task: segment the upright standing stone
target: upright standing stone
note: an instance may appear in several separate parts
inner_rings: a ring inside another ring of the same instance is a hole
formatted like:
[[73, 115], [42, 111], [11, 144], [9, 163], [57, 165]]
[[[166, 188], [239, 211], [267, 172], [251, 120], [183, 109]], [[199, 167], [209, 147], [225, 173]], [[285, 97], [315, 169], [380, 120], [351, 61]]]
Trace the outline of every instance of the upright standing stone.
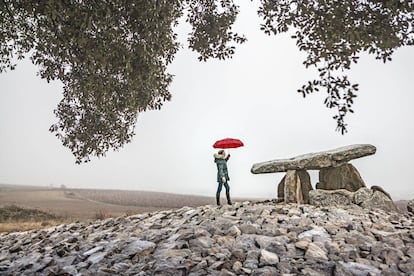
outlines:
[[283, 202], [284, 200], [284, 195], [285, 183], [286, 175], [284, 176], [283, 177], [279, 183], [277, 187], [277, 194], [278, 202]]
[[295, 170], [290, 170], [286, 172], [285, 181], [285, 185], [284, 189], [285, 203], [301, 203], [298, 200], [297, 194], [298, 186], [300, 187], [300, 179]]
[[310, 176], [308, 172], [305, 170], [298, 170], [297, 173], [301, 182], [301, 188], [303, 199], [303, 203], [308, 204], [309, 202], [309, 192], [314, 189], [313, 188], [311, 184]]
[[354, 192], [361, 188], [366, 186], [359, 173], [353, 165], [348, 163], [349, 164], [344, 164], [338, 167], [328, 168], [321, 169], [319, 173], [319, 182], [316, 186], [317, 189], [331, 190], [344, 189], [349, 191]]
[[[309, 191], [313, 190], [310, 179], [310, 176], [308, 172], [304, 170], [297, 170], [299, 171], [295, 171], [295, 172], [299, 178], [300, 182], [300, 186], [301, 196], [303, 199], [303, 203], [308, 204], [309, 202]], [[279, 183], [278, 185], [277, 194], [278, 202], [281, 202], [285, 201], [285, 188], [286, 174]]]

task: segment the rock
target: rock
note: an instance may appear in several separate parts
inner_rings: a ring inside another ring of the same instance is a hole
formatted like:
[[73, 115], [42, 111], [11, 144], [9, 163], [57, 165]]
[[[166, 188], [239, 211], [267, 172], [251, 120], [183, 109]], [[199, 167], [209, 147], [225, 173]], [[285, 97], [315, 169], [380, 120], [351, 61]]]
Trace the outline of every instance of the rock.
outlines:
[[279, 256], [274, 253], [268, 251], [264, 249], [263, 248], [260, 252], [260, 264], [263, 265], [274, 265], [278, 263], [279, 261]]
[[191, 240], [189, 241], [190, 245], [190, 246], [194, 247], [211, 248], [213, 244], [214, 240], [211, 238], [202, 236], [196, 239]]
[[411, 260], [404, 262], [402, 262], [398, 264], [398, 268], [405, 273], [413, 273], [414, 271], [414, 261], [412, 258]]
[[84, 256], [88, 256], [93, 254], [104, 249], [104, 247], [102, 246], [97, 246], [83, 253]]
[[315, 259], [328, 260], [327, 251], [326, 249], [321, 247], [314, 243], [309, 243], [305, 254], [305, 258], [310, 259]]
[[414, 199], [413, 199], [409, 201], [408, 200], [407, 207], [408, 212], [414, 215]]
[[224, 268], [222, 270], [221, 268], [220, 275], [227, 276], [236, 276], [236, 274], [231, 272]]
[[76, 259], [76, 256], [70, 255], [71, 256], [67, 256], [60, 258], [56, 258], [55, 261], [59, 266], [59, 267], [70, 266], [73, 264]]
[[233, 248], [231, 252], [232, 256], [235, 259], [239, 261], [244, 261], [246, 258], [247, 253], [244, 250], [240, 248]]
[[251, 172], [255, 174], [267, 173], [284, 172], [291, 170], [318, 170], [331, 167], [337, 167], [348, 162], [348, 161], [370, 155], [375, 154], [376, 150], [375, 146], [367, 144], [360, 144], [358, 145], [353, 145], [342, 147], [336, 149], [315, 153], [311, 153], [294, 157], [289, 159], [281, 159], [275, 160], [254, 164], [251, 169]]
[[373, 192], [378, 191], [384, 193], [391, 201], [392, 199], [389, 193], [385, 191], [382, 187], [375, 185], [373, 186], [371, 186], [371, 190], [375, 191]]
[[319, 276], [322, 274], [318, 271], [314, 270], [310, 268], [305, 268], [301, 270], [301, 275], [306, 276]]
[[68, 274], [69, 275], [74, 275], [78, 274], [78, 272], [75, 266], [66, 266], [62, 268], [62, 271]]
[[236, 226], [234, 225], [230, 227], [227, 234], [231, 236], [236, 237], [240, 235], [241, 235], [241, 230]]
[[301, 191], [301, 183], [298, 175], [295, 170], [288, 170], [285, 177], [284, 196], [284, 202], [287, 203], [302, 203], [303, 201], [303, 197]]
[[311, 205], [322, 206], [334, 206], [349, 205], [353, 203], [353, 201], [354, 193], [351, 192], [347, 190], [342, 189], [338, 190], [325, 190], [317, 189], [309, 192], [309, 201]]
[[246, 234], [256, 234], [257, 228], [258, 227], [252, 224], [242, 224], [242, 226], [241, 224], [239, 228], [241, 232], [241, 233]]
[[254, 270], [255, 269], [257, 269], [259, 265], [259, 261], [260, 251], [258, 250], [250, 250], [252, 251], [248, 251], [247, 254], [246, 259], [243, 264], [243, 267]]
[[381, 271], [377, 268], [372, 266], [353, 262], [346, 262], [340, 261], [336, 264], [335, 268], [334, 275], [342, 276], [343, 275], [380, 275]]
[[373, 190], [369, 189], [365, 187], [361, 188], [355, 192], [353, 197], [353, 201], [355, 204], [360, 205], [364, 202], [369, 200], [372, 196], [373, 194]]
[[356, 168], [351, 164], [344, 164], [338, 167], [330, 168], [324, 168], [319, 171], [319, 182], [316, 186], [316, 189], [333, 190], [344, 189], [349, 191], [354, 192], [361, 188], [366, 186]]
[[236, 239], [233, 245], [233, 249], [241, 249], [244, 251], [254, 250], [257, 249], [255, 239], [255, 235], [244, 234], [246, 235], [241, 235], [238, 237]]
[[323, 243], [329, 240], [330, 240], [330, 236], [327, 232], [323, 227], [314, 227], [313, 229], [303, 232], [298, 235], [298, 239], [310, 238], [311, 242], [312, 240], [314, 241], [321, 242]]
[[9, 249], [9, 253], [15, 253], [21, 251], [22, 248], [21, 248], [20, 244], [17, 244], [13, 246]]
[[[270, 266], [266, 266], [264, 267], [260, 267], [262, 268], [255, 269], [251, 272], [251, 275], [254, 276], [271, 276], [278, 275], [278, 270], [274, 267]], [[250, 273], [246, 273], [249, 274], [250, 274]]]
[[156, 244], [154, 242], [137, 239], [132, 239], [132, 243], [131, 241], [122, 252], [122, 253], [127, 255], [129, 256], [140, 255], [144, 256], [149, 254], [153, 252], [155, 248]]
[[362, 188], [354, 193], [348, 191], [343, 189], [341, 190], [323, 190], [319, 189], [313, 190], [309, 192], [309, 203], [313, 205], [320, 206], [341, 206], [355, 204], [360, 206], [365, 209], [371, 210], [376, 208], [381, 209], [387, 212], [399, 212], [397, 207], [392, 200], [390, 200], [388, 196], [382, 192], [377, 191], [373, 192], [373, 191], [367, 188]]
[[93, 264], [96, 263], [98, 263], [103, 260], [107, 253], [105, 252], [99, 252], [95, 253], [89, 256], [87, 260]]
[[124, 272], [130, 268], [131, 264], [129, 264], [125, 262], [118, 262], [120, 263], [115, 263], [112, 268], [113, 268], [116, 273], [121, 274], [121, 272]]
[[304, 204], [309, 204], [309, 191], [313, 190], [313, 187], [312, 187], [309, 173], [305, 170], [297, 170], [297, 173], [299, 177], [301, 184], [301, 186], [303, 201]]
[[288, 239], [282, 236], [283, 237], [275, 237], [261, 236], [257, 236], [255, 240], [260, 249], [264, 249], [271, 252], [281, 255], [286, 253], [286, 244], [288, 243]]
[[[311, 186], [310, 176], [308, 172], [304, 170], [297, 170], [295, 172], [297, 176], [293, 178], [290, 176], [293, 180], [298, 181], [294, 179], [299, 176], [299, 181], [299, 182], [293, 183], [287, 183], [292, 187], [287, 188], [290, 190], [294, 190], [295, 188], [296, 198], [298, 198], [299, 197], [300, 198], [302, 203], [308, 204], [309, 202], [309, 191], [313, 189], [312, 184]], [[295, 201], [286, 201], [285, 196], [285, 184], [287, 173], [282, 179], [278, 185], [278, 189], [277, 196], [279, 201], [288, 203], [289, 202], [297, 202], [297, 200]], [[299, 195], [297, 190], [299, 188], [301, 191], [301, 195]], [[298, 183], [300, 183], [300, 185], [298, 188]], [[291, 179], [287, 180], [291, 182]], [[291, 200], [290, 198], [287, 200]], [[289, 195], [291, 194], [290, 192]]]
[[285, 184], [286, 175], [285, 174], [279, 183], [277, 187], [277, 198], [278, 202], [284, 202], [285, 198], [284, 194]]
[[232, 268], [235, 273], [240, 273], [240, 272], [242, 268], [242, 263], [240, 261], [236, 261], [236, 263], [235, 261]]
[[399, 212], [397, 207], [391, 199], [385, 194], [383, 192], [375, 191], [369, 199], [364, 201], [359, 205], [363, 208], [367, 208], [369, 209], [378, 208], [384, 210], [388, 212]]
[[295, 247], [300, 249], [305, 250], [307, 249], [310, 242], [311, 241], [306, 240], [303, 240], [299, 241], [295, 243]]

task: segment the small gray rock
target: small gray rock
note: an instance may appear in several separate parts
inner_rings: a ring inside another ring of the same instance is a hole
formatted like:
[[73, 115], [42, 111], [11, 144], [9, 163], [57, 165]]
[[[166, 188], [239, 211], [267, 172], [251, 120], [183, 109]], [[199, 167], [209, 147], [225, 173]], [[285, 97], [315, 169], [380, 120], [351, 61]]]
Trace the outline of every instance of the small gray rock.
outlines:
[[372, 266], [358, 263], [354, 262], [347, 262], [339, 261], [336, 266], [335, 269], [335, 275], [359, 275], [363, 276], [376, 275], [380, 275], [381, 271], [377, 268]]
[[125, 247], [122, 251], [122, 253], [130, 256], [137, 255], [145, 255], [149, 254], [153, 252], [156, 246], [154, 242], [137, 239], [135, 239]]
[[268, 251], [264, 249], [263, 248], [260, 252], [260, 264], [263, 265], [274, 265], [278, 263], [279, 261], [279, 257], [274, 253]]

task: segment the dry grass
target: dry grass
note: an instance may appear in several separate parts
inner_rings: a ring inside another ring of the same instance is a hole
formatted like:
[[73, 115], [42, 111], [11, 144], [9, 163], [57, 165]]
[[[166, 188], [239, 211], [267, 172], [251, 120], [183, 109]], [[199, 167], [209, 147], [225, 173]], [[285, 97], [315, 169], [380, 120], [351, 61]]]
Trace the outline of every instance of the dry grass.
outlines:
[[46, 220], [48, 221], [36, 222], [37, 221], [31, 222], [17, 222], [19, 221], [13, 222], [4, 222], [0, 223], [0, 233], [4, 232], [8, 233], [13, 232], [18, 232], [31, 230], [45, 228], [66, 223], [70, 223], [73, 221], [61, 220]]
[[67, 219], [58, 217], [56, 215], [50, 214], [40, 210], [34, 209], [24, 208], [14, 205], [10, 205], [8, 206], [4, 206], [0, 208], [0, 232], [7, 232], [24, 231], [46, 227], [70, 222]]

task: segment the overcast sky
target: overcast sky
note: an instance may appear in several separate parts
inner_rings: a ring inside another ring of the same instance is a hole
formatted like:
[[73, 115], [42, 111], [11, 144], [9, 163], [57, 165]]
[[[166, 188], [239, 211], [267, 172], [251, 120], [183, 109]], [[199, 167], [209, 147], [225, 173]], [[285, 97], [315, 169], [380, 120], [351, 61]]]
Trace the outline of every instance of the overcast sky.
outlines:
[[[217, 185], [212, 145], [216, 140], [228, 137], [240, 138], [246, 147], [230, 150], [232, 156], [229, 163], [231, 193], [237, 197], [275, 198], [277, 185], [284, 174], [251, 175], [250, 168], [254, 163], [332, 149], [351, 144], [371, 144], [377, 147], [377, 153], [351, 162], [359, 171], [367, 186], [380, 185], [395, 199], [414, 199], [414, 186], [412, 172], [414, 151], [413, 144], [414, 139], [413, 78], [414, 48], [406, 47], [396, 51], [391, 62], [384, 64], [371, 56], [364, 55], [348, 74], [352, 81], [361, 85], [354, 107], [355, 113], [348, 116], [349, 132], [343, 136], [335, 131], [336, 123], [332, 118], [334, 111], [326, 109], [323, 104], [325, 93], [311, 95], [304, 99], [295, 91], [309, 80], [318, 76], [316, 70], [306, 70], [302, 63], [306, 56], [304, 52], [299, 52], [289, 34], [268, 37], [260, 31], [255, 4], [245, 0], [235, 29], [247, 35], [248, 41], [237, 48], [234, 58], [226, 61], [213, 60], [203, 63], [197, 62], [197, 55], [184, 48], [177, 55], [169, 70], [175, 77], [170, 89], [173, 96], [172, 101], [165, 103], [161, 111], [151, 111], [139, 115], [134, 140], [119, 151], [108, 153], [105, 158], [95, 159], [86, 164], [76, 165], [73, 156], [48, 129], [56, 121], [53, 112], [62, 96], [62, 85], [58, 82], [48, 83], [35, 75], [38, 69], [27, 60], [18, 63], [17, 70], [0, 74], [0, 183], [13, 184], [66, 186], [76, 188], [130, 189], [214, 196]], [[313, 187], [317, 181], [317, 172], [311, 172]], [[180, 33], [189, 32], [187, 26], [180, 26]]]

